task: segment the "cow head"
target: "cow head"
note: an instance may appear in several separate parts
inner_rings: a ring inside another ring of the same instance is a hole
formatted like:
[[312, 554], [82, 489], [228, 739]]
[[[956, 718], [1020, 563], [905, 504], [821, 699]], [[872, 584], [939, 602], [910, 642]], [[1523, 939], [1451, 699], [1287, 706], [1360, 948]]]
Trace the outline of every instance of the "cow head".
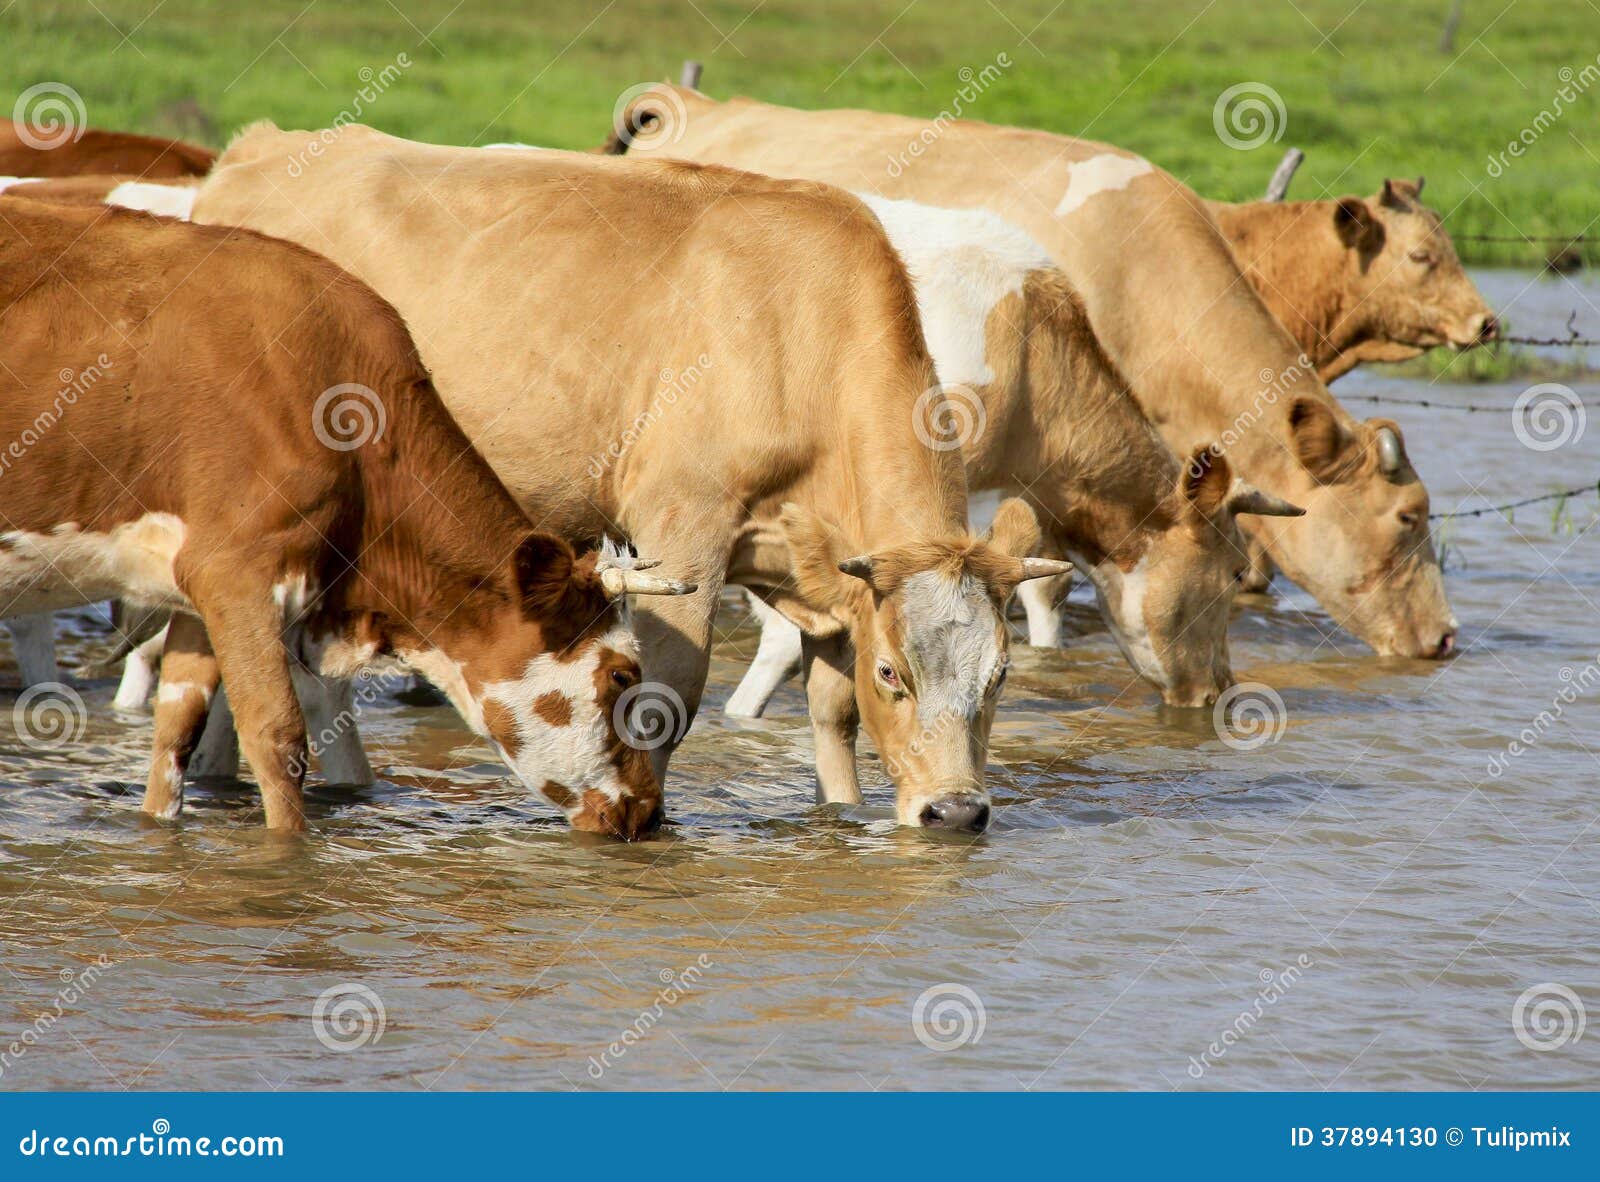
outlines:
[[1166, 704], [1183, 707], [1209, 706], [1233, 682], [1227, 647], [1227, 628], [1233, 597], [1248, 567], [1247, 551], [1236, 522], [1240, 515], [1299, 516], [1305, 511], [1234, 478], [1226, 460], [1209, 448], [1199, 448], [1181, 471], [1176, 485], [1157, 513], [1147, 519], [1115, 554], [1087, 560], [1072, 555], [1090, 579], [1119, 646], [1133, 668], [1159, 688]]
[[796, 584], [806, 602], [848, 629], [854, 648], [854, 680], [859, 713], [896, 785], [898, 820], [904, 825], [981, 831], [988, 824], [990, 805], [985, 779], [989, 732], [1008, 667], [1008, 633], [1002, 607], [1022, 580], [1066, 572], [1070, 564], [1026, 557], [1038, 542], [1038, 526], [1031, 509], [1014, 499], [1003, 504], [986, 536], [957, 535], [863, 553], [835, 525], [796, 505], [785, 505], [783, 519]]
[[1327, 400], [1305, 397], [1294, 399], [1288, 410], [1288, 447], [1309, 479], [1309, 489], [1295, 494], [1308, 513], [1302, 520], [1253, 526], [1286, 574], [1316, 596], [1334, 618], [1382, 655], [1439, 658], [1453, 652], [1457, 626], [1444, 594], [1443, 580], [1429, 531], [1429, 494], [1408, 460], [1400, 427], [1389, 419], [1354, 421], [1340, 415]]
[[1347, 288], [1343, 294], [1346, 313], [1368, 338], [1419, 350], [1445, 345], [1463, 349], [1494, 340], [1498, 334], [1498, 321], [1465, 272], [1438, 215], [1418, 200], [1424, 181], [1387, 180], [1376, 198], [1340, 197], [1333, 205], [1333, 232], [1348, 255]]
[[688, 594], [694, 587], [644, 573], [647, 562], [592, 553], [579, 558], [562, 538], [531, 532], [516, 546], [500, 587], [484, 587], [468, 597], [437, 632], [440, 647], [400, 653], [440, 687], [476, 731], [490, 740], [520, 781], [559, 807], [575, 829], [633, 840], [654, 831], [662, 820], [662, 789], [647, 749], [630, 730], [628, 715], [641, 683], [639, 651], [628, 616], [626, 594]]

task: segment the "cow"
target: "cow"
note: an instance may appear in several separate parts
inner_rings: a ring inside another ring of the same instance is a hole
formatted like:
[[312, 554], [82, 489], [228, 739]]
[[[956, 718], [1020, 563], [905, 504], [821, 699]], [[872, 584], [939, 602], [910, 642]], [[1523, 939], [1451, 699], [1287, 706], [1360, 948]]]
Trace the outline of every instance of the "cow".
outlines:
[[[1233, 479], [1226, 461], [1204, 447], [1183, 464], [1163, 442], [1094, 336], [1082, 301], [1042, 247], [1009, 223], [984, 210], [948, 210], [861, 194], [908, 268], [933, 362], [957, 416], [942, 440], [962, 451], [970, 489], [1001, 489], [1022, 496], [1036, 510], [1050, 555], [1065, 555], [1090, 579], [1109, 629], [1134, 670], [1156, 685], [1169, 706], [1209, 706], [1232, 682], [1226, 632], [1233, 591], [1245, 567], [1246, 548], [1234, 522], [1239, 513], [1297, 515], [1300, 510]], [[756, 607], [763, 634], [755, 662], [725, 709], [735, 716], [759, 715], [777, 684], [799, 666], [799, 632], [768, 608]], [[1038, 580], [1021, 587], [1032, 644], [1055, 646], [1060, 636], [1050, 581]]]
[[0, 176], [0, 194], [68, 204], [117, 206], [187, 220], [201, 178], [173, 178], [151, 182], [132, 175], [93, 175], [36, 178]]
[[809, 179], [937, 206], [988, 209], [1018, 226], [1043, 245], [1083, 297], [1096, 334], [1173, 450], [1182, 456], [1217, 440], [1238, 476], [1306, 508], [1301, 519], [1254, 519], [1246, 525], [1285, 574], [1313, 594], [1335, 620], [1383, 655], [1440, 658], [1452, 653], [1456, 634], [1428, 524], [1428, 494], [1407, 456], [1400, 428], [1389, 419], [1354, 420], [1329, 393], [1306, 358], [1249, 285], [1204, 203], [1187, 187], [1148, 161], [1115, 147], [1038, 131], [941, 118], [934, 121], [856, 110], [802, 111], [744, 99], [719, 102], [693, 90], [661, 83], [626, 104], [606, 148], [648, 158], [677, 158]]
[[1342, 196], [1335, 200], [1284, 202], [1206, 203], [1246, 275], [1273, 315], [1287, 328], [1314, 363], [1323, 382], [1330, 382], [1364, 361], [1400, 361], [1441, 345], [1460, 350], [1495, 341], [1499, 322], [1466, 273], [1437, 213], [1420, 203], [1424, 178], [1415, 181], [1388, 179], [1375, 197]]
[[109, 598], [171, 611], [143, 811], [167, 820], [181, 813], [185, 765], [218, 680], [225, 677], [272, 831], [303, 831], [307, 728], [295, 698], [378, 661], [394, 661], [431, 679], [528, 788], [553, 802], [577, 829], [635, 839], [657, 827], [663, 814], [660, 780], [619, 705], [640, 680], [637, 644], [621, 599], [629, 592], [687, 593], [693, 588], [646, 573], [628, 558], [576, 553], [566, 540], [537, 528], [446, 411], [397, 312], [368, 288], [317, 254], [246, 231], [203, 228], [135, 212], [15, 202], [0, 221], [0, 603], [7, 612], [41, 612]]
[[60, 128], [53, 128], [46, 134], [11, 121], [0, 121], [0, 176], [40, 178], [119, 174], [145, 179], [203, 176], [210, 169], [216, 154], [209, 148], [179, 140], [86, 127], [69, 136]]
[[1026, 505], [1012, 505], [985, 538], [968, 533], [965, 474], [958, 454], [923, 442], [944, 407], [905, 269], [871, 212], [847, 193], [828, 187], [685, 163], [620, 161], [582, 153], [499, 151], [414, 144], [354, 124], [329, 133], [286, 132], [265, 124], [242, 132], [220, 158], [194, 205], [196, 222], [243, 225], [317, 249], [371, 284], [406, 316], [446, 403], [512, 491], [567, 533], [619, 532], [700, 585], [697, 595], [653, 605], [638, 615], [645, 671], [671, 724], [653, 753], [662, 772], [703, 696], [719, 591], [729, 581], [754, 588], [805, 632], [806, 689], [814, 727], [819, 800], [860, 802], [854, 740], [864, 722], [896, 786], [896, 819], [909, 826], [981, 831], [991, 816], [985, 777], [987, 739], [1008, 659], [1003, 603], [1024, 579], [1069, 570], [1068, 564], [1029, 557], [1039, 531]]

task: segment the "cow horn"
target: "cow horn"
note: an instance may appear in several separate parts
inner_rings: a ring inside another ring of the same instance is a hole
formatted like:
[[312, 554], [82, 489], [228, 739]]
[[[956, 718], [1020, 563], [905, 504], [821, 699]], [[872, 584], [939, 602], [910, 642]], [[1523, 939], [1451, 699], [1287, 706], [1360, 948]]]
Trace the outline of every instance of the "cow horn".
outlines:
[[1272, 494], [1263, 491], [1241, 480], [1236, 480], [1226, 502], [1226, 508], [1235, 515], [1252, 514], [1264, 516], [1291, 517], [1303, 516], [1306, 510]]
[[[603, 590], [609, 599], [619, 599], [628, 594], [641, 595], [680, 595], [691, 594], [698, 589], [696, 584], [646, 573], [636, 565], [629, 567], [607, 564], [599, 569], [599, 576]], [[646, 564], [652, 566], [659, 565], [658, 561], [651, 561]]]
[[1404, 459], [1403, 451], [1399, 437], [1392, 428], [1385, 426], [1377, 428], [1376, 437], [1378, 462], [1380, 470], [1387, 475], [1393, 475], [1399, 472]]
[[1021, 558], [1022, 575], [1021, 581], [1066, 574], [1074, 570], [1073, 562], [1063, 560], [1056, 560], [1033, 557]]
[[865, 580], [870, 580], [874, 567], [874, 560], [871, 554], [863, 554], [840, 561], [836, 567], [843, 573]]

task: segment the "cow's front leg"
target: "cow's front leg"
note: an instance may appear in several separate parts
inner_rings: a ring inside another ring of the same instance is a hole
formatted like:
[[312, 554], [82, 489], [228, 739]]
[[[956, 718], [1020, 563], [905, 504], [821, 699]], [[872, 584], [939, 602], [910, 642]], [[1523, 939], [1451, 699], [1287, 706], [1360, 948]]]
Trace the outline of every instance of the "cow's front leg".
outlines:
[[177, 612], [168, 627], [161, 661], [162, 675], [154, 712], [154, 735], [151, 764], [142, 809], [145, 813], [163, 820], [174, 820], [181, 812], [184, 796], [184, 778], [219, 680], [218, 666], [205, 627], [198, 618]]
[[800, 672], [802, 661], [801, 629], [751, 591], [746, 594], [754, 618], [759, 622], [761, 630], [757, 654], [724, 709], [729, 716], [753, 718], [761, 716], [773, 695], [782, 683]]
[[814, 735], [818, 802], [856, 804], [862, 801], [856, 765], [856, 742], [859, 726], [859, 712], [853, 675], [854, 647], [847, 634], [823, 638], [802, 634], [803, 673]]
[[24, 687], [49, 683], [59, 683], [59, 674], [55, 654], [54, 616], [50, 611], [6, 619], [5, 624], [12, 637], [15, 659]]
[[372, 784], [376, 778], [364, 750], [357, 724], [357, 711], [353, 681], [343, 678], [324, 677], [296, 661], [291, 667], [295, 691], [300, 703], [312, 750], [317, 758], [325, 783], [364, 786]]

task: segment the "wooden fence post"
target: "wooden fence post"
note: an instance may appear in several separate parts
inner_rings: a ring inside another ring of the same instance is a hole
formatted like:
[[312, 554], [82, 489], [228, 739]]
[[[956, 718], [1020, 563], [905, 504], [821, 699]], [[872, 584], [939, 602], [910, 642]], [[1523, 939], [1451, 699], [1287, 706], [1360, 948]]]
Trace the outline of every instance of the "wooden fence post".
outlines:
[[680, 78], [680, 86], [691, 89], [698, 89], [703, 67], [702, 62], [687, 58], [683, 63]]
[[1304, 152], [1297, 148], [1290, 148], [1285, 154], [1272, 176], [1265, 193], [1265, 200], [1272, 202], [1280, 202], [1284, 200], [1290, 183], [1294, 174], [1305, 158]]

